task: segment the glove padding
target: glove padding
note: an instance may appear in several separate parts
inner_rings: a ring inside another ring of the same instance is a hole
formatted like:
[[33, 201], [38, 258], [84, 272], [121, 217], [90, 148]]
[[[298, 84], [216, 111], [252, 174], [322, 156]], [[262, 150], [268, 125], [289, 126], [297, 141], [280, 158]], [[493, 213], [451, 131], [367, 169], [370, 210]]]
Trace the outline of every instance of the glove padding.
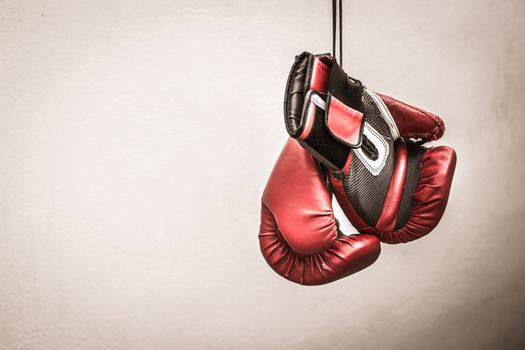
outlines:
[[317, 285], [331, 282], [359, 271], [370, 265], [378, 258], [380, 251], [380, 244], [377, 236], [365, 234], [346, 236], [340, 232], [332, 210], [332, 203], [325, 176], [314, 158], [293, 139], [289, 139], [274, 167], [263, 194], [259, 240], [262, 253], [266, 261], [277, 273], [291, 281], [306, 285]]
[[286, 130], [310, 153], [330, 169], [329, 181], [338, 201], [349, 220], [359, 232], [377, 235], [381, 241], [388, 243], [408, 242], [428, 234], [440, 221], [447, 203], [456, 162], [454, 149], [442, 146], [429, 149], [420, 145], [426, 142], [439, 139], [445, 131], [444, 122], [437, 116], [389, 97], [375, 93], [364, 88], [360, 81], [347, 76], [334, 59], [328, 55], [315, 56], [305, 52], [297, 57], [288, 79], [284, 105]]

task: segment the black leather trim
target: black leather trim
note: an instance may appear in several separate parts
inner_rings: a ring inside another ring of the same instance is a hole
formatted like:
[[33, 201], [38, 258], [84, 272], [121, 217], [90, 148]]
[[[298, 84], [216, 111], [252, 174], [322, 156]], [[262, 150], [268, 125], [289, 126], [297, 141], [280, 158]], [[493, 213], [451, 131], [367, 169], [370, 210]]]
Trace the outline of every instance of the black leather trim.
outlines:
[[304, 122], [302, 115], [305, 99], [304, 101], [305, 95], [309, 88], [310, 84], [312, 67], [314, 60], [314, 56], [308, 52], [304, 52], [295, 57], [295, 61], [291, 68], [287, 81], [284, 99], [284, 116], [286, 128], [290, 136], [295, 138], [300, 135], [304, 127]]

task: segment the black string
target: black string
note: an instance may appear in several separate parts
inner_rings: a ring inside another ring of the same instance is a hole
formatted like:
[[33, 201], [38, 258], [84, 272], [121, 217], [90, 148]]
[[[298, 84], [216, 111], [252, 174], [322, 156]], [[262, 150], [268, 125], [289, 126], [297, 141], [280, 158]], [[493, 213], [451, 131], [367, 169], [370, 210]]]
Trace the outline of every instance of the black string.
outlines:
[[337, 4], [337, 0], [332, 0], [332, 26], [332, 54], [334, 55], [334, 59], [336, 55], [336, 31], [337, 13], [336, 8]]
[[[337, 60], [336, 49], [337, 25], [337, 17], [339, 17], [339, 62], [342, 67], [343, 63], [343, 59], [342, 40], [342, 0], [340, 0], [337, 7], [337, 0], [332, 0], [332, 19], [333, 23], [332, 30], [332, 44], [333, 48], [332, 53]], [[338, 13], [339, 16], [337, 16], [337, 11]]]
[[343, 64], [343, 52], [342, 45], [343, 41], [342, 37], [343, 33], [342, 28], [342, 0], [339, 0], [339, 49], [340, 65], [342, 68]]

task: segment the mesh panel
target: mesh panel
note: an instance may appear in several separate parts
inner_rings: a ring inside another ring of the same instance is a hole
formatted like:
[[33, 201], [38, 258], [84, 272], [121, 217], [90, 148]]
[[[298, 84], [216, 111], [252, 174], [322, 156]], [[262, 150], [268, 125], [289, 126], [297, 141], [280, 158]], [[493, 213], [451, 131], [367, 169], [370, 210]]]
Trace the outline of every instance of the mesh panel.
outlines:
[[421, 159], [427, 149], [413, 142], [406, 140], [407, 152], [407, 173], [402, 198], [396, 220], [395, 230], [402, 228], [407, 222], [411, 215], [412, 210], [413, 196], [418, 182]]
[[375, 227], [381, 213], [386, 195], [389, 187], [394, 165], [394, 154], [393, 141], [389, 127], [381, 115], [379, 109], [365, 90], [363, 93], [363, 98], [365, 121], [369, 124], [382, 135], [389, 146], [389, 153], [385, 165], [380, 174], [374, 176], [367, 170], [353, 150], [353, 156], [349, 174], [343, 179], [345, 191], [357, 213], [370, 227]]

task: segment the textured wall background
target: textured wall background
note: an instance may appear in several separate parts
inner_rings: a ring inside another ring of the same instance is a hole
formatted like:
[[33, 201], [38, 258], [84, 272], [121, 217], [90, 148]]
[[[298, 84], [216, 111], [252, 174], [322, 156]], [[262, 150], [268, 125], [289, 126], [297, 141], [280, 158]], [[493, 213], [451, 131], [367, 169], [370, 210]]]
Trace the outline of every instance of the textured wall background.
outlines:
[[307, 288], [292, 284], [274, 274], [260, 256], [257, 238], [260, 194], [286, 137], [281, 108], [285, 80], [294, 56], [304, 50], [323, 52], [331, 50], [331, 10], [329, 1], [126, 1], [122, 0], [74, 1], [1, 1], [0, 9], [0, 349], [525, 349], [524, 199], [525, 98], [525, 1], [345, 1], [345, 69], [375, 90], [387, 93], [443, 115], [448, 127], [443, 143], [457, 148], [458, 165], [449, 206], [440, 226], [427, 238], [402, 246], [385, 246], [378, 262], [360, 274], [323, 287]]

